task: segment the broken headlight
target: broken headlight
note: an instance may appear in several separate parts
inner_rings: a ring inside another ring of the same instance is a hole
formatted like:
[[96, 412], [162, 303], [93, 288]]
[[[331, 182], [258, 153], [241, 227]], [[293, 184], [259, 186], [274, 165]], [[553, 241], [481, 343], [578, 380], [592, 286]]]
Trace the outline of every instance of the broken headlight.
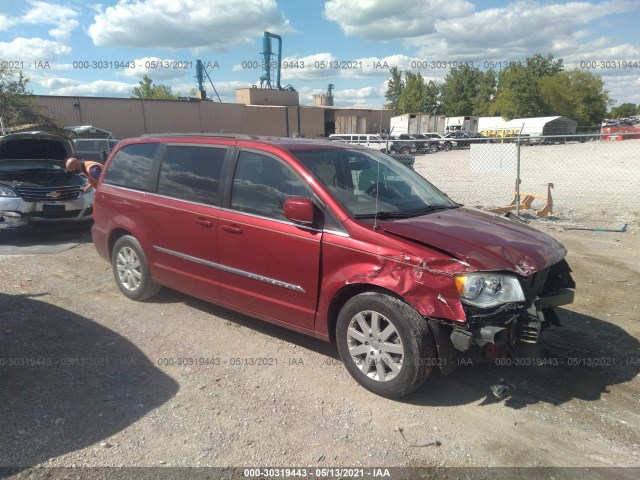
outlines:
[[454, 278], [456, 288], [462, 302], [471, 305], [482, 308], [494, 307], [505, 303], [520, 302], [525, 301], [525, 296], [519, 281], [516, 277], [508, 275], [497, 274], [489, 272], [479, 272], [470, 274], [456, 275]]

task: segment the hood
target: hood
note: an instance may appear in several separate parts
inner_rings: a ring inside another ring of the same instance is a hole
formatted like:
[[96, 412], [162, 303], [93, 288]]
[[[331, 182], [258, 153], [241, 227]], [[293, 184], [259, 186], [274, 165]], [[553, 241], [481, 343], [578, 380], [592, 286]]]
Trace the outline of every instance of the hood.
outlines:
[[64, 186], [78, 186], [82, 188], [86, 186], [86, 180], [82, 175], [64, 170], [52, 171], [35, 171], [13, 172], [3, 172], [0, 164], [0, 184], [7, 185], [14, 187], [50, 187], [54, 188]]
[[512, 271], [520, 275], [526, 276], [552, 265], [563, 259], [566, 254], [565, 248], [553, 238], [518, 221], [492, 214], [466, 208], [456, 208], [448, 210], [438, 211], [419, 217], [390, 221], [379, 221], [378, 225], [387, 232], [446, 252], [479, 270], [496, 271]]
[[0, 137], [0, 164], [9, 161], [22, 161], [47, 162], [63, 168], [67, 158], [73, 156], [73, 145], [71, 141], [68, 137], [57, 134], [45, 132], [24, 132]]

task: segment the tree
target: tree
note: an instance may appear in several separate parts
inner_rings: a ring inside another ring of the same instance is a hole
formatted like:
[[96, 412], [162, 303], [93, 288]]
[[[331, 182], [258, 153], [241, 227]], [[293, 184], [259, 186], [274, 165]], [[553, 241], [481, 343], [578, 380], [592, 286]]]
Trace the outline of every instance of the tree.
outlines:
[[575, 69], [562, 73], [567, 76], [570, 93], [572, 101], [575, 106], [575, 112], [572, 118], [577, 121], [579, 126], [590, 127], [598, 126], [606, 117], [607, 112], [612, 103], [607, 91], [604, 90], [604, 82], [600, 76], [595, 75], [588, 71]]
[[391, 78], [388, 81], [388, 85], [385, 97], [388, 101], [385, 107], [394, 111], [397, 113], [399, 104], [400, 96], [404, 87], [404, 83], [402, 79], [402, 71], [395, 66], [390, 69]]
[[554, 60], [554, 56], [549, 53], [545, 59], [541, 54], [537, 53], [526, 59], [525, 64], [527, 71], [536, 78], [540, 78], [554, 75], [563, 71], [563, 59]]
[[533, 117], [543, 115], [544, 109], [544, 104], [539, 91], [538, 78], [532, 75], [524, 65], [520, 64], [512, 64], [500, 72], [499, 76], [498, 91], [495, 101], [491, 108], [492, 113], [500, 115], [508, 120], [515, 118], [526, 117]]
[[545, 106], [544, 114], [565, 116], [574, 120], [576, 113], [576, 106], [574, 102], [574, 97], [572, 94], [569, 76], [564, 71], [553, 75], [541, 78], [539, 81], [540, 94]]
[[563, 59], [554, 60], [554, 56], [549, 53], [546, 58], [537, 53], [522, 62], [512, 62], [498, 75], [498, 92], [496, 96], [496, 100], [491, 109], [494, 114], [499, 114], [508, 119], [520, 117], [534, 117], [549, 114], [541, 88], [540, 79], [550, 77], [563, 72]]
[[[388, 82], [388, 88], [384, 96], [389, 102], [386, 107], [394, 110], [396, 114], [400, 114], [417, 112], [434, 113], [438, 113], [440, 108], [440, 99], [441, 91], [440, 86], [433, 81], [425, 82], [421, 74], [408, 71], [404, 72], [396, 67], [393, 67], [390, 71], [392, 75]], [[401, 77], [404, 73], [404, 79]]]
[[432, 80], [431, 80], [424, 85], [425, 95], [425, 108], [424, 112], [432, 114], [437, 114], [441, 113], [442, 105], [441, 107], [442, 90], [442, 86], [437, 84]]
[[632, 116], [640, 113], [640, 106], [636, 106], [636, 104], [632, 103], [624, 103], [619, 106], [612, 108], [608, 116], [611, 118], [623, 118]]
[[442, 111], [448, 116], [477, 115], [485, 115], [489, 113], [490, 106], [496, 93], [496, 78], [495, 71], [491, 70], [483, 72], [478, 68], [467, 65], [461, 65], [452, 68], [446, 77], [442, 89]]
[[6, 62], [0, 61], [0, 117], [5, 128], [26, 124], [35, 124], [54, 125], [53, 121], [39, 112], [34, 98], [31, 92], [26, 88], [29, 80], [21, 70], [11, 69]]
[[138, 86], [133, 88], [132, 93], [132, 98], [147, 99], [154, 99], [175, 100], [179, 97], [171, 92], [171, 87], [160, 84], [154, 84], [151, 78], [146, 74], [144, 74], [143, 79], [140, 81]]

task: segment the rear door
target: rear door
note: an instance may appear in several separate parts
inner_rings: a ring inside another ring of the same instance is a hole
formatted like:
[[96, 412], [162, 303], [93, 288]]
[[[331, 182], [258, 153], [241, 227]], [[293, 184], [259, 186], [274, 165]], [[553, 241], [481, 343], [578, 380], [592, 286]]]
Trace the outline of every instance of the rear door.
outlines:
[[158, 279], [164, 284], [213, 301], [217, 300], [219, 275], [217, 268], [216, 237], [221, 194], [220, 183], [221, 174], [228, 148], [220, 145], [184, 144], [168, 144], [165, 149], [158, 173], [157, 191], [145, 209], [145, 227], [152, 242], [154, 266]]
[[312, 192], [301, 177], [282, 159], [276, 156], [248, 149], [240, 149], [228, 190], [225, 208], [220, 212], [218, 234], [221, 301], [235, 308], [257, 316], [289, 324], [305, 330], [313, 330], [317, 299], [321, 241], [322, 237], [321, 226], [307, 227], [293, 223], [285, 218], [283, 204], [287, 197], [313, 197]]

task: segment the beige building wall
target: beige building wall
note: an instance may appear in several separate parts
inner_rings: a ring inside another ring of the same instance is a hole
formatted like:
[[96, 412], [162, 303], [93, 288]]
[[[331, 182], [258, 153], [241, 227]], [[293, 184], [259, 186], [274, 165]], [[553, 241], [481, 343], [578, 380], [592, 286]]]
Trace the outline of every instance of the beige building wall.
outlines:
[[300, 107], [299, 111], [300, 113], [302, 128], [300, 133], [305, 137], [312, 138], [323, 137], [325, 134], [325, 112], [323, 108], [305, 107]]
[[143, 112], [143, 103], [141, 100], [127, 99], [121, 99], [126, 101], [113, 102], [107, 98], [98, 98], [84, 97], [80, 99], [80, 109], [82, 116], [82, 122], [77, 125], [92, 125], [110, 131], [117, 139], [126, 138], [121, 135], [134, 136], [138, 136], [150, 132], [145, 122], [145, 116]]
[[208, 133], [250, 133], [243, 130], [243, 119], [246, 108], [244, 105], [231, 104], [227, 103], [200, 102], [199, 107], [201, 127], [203, 132]]
[[179, 102], [167, 100], [168, 101], [144, 101], [142, 104], [146, 133], [184, 133], [201, 132], [201, 127], [199, 107], [199, 102]]
[[293, 134], [294, 130], [287, 131], [287, 107], [277, 106], [278, 107], [260, 106], [245, 106], [243, 118], [243, 133], [248, 133], [257, 135], [280, 136], [288, 136]]
[[299, 106], [299, 91], [279, 90], [256, 88], [243, 88], [236, 90], [236, 102], [240, 104], [251, 105], [287, 106]]
[[213, 102], [149, 100], [118, 98], [35, 96], [42, 113], [64, 126], [73, 125], [91, 125], [112, 132], [115, 138], [120, 139], [138, 136], [146, 133], [187, 132], [200, 133], [238, 133], [277, 136], [291, 136], [298, 133], [308, 138], [320, 137], [330, 133], [329, 128], [336, 123], [336, 118], [354, 118], [358, 127], [365, 130], [359, 133], [379, 133], [381, 121], [383, 128], [389, 128], [390, 119], [393, 112], [387, 110], [343, 109], [336, 107], [289, 106], [267, 106], [217, 103]]

